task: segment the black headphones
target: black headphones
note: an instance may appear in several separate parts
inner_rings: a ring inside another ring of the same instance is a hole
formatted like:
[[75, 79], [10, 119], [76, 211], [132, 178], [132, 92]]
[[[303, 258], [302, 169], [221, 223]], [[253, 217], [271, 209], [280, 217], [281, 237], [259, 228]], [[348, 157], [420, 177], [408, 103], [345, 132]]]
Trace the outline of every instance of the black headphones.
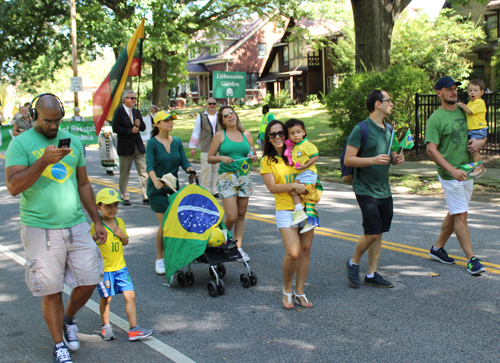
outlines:
[[36, 109], [35, 101], [40, 98], [46, 96], [52, 96], [58, 100], [60, 105], [61, 116], [61, 120], [65, 115], [65, 112], [63, 104], [61, 100], [55, 95], [51, 93], [42, 93], [37, 96], [31, 101], [30, 108], [30, 113], [31, 119], [32, 119], [34, 123], [38, 117], [38, 115]]

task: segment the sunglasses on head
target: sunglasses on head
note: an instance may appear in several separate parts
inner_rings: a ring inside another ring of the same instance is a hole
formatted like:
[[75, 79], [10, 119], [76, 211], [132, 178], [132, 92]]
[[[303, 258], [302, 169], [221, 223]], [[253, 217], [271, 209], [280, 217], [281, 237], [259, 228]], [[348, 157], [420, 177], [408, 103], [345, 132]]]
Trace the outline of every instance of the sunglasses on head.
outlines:
[[132, 100], [136, 100], [136, 97], [126, 97]]
[[281, 130], [277, 132], [273, 132], [268, 134], [270, 140], [271, 139], [275, 139], [276, 137], [280, 137], [280, 138], [285, 136], [285, 132], [282, 130]]
[[212, 105], [212, 106], [217, 104], [215, 103], [208, 103], [208, 105]]
[[232, 110], [228, 112], [223, 114], [223, 116], [224, 118], [230, 116], [228, 115], [233, 115], [235, 112]]

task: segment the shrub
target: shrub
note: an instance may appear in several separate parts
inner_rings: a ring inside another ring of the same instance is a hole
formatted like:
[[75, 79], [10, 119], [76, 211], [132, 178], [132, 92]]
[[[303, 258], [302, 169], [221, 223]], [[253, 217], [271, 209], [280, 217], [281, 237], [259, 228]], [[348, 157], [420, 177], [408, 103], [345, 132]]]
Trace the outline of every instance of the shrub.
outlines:
[[309, 94], [306, 99], [302, 104], [305, 107], [318, 108], [323, 106], [323, 105], [320, 100], [316, 94]]
[[431, 91], [431, 84], [427, 75], [423, 70], [412, 67], [400, 65], [392, 65], [384, 72], [358, 73], [344, 79], [343, 83], [331, 93], [324, 98], [326, 106], [331, 117], [329, 126], [338, 131], [338, 136], [334, 142], [343, 144], [355, 125], [366, 118], [369, 114], [366, 105], [366, 97], [371, 90], [382, 89], [388, 92], [394, 104], [393, 113], [383, 121], [391, 124], [399, 137], [409, 128], [414, 132], [415, 128], [414, 105], [415, 93], [427, 93]]

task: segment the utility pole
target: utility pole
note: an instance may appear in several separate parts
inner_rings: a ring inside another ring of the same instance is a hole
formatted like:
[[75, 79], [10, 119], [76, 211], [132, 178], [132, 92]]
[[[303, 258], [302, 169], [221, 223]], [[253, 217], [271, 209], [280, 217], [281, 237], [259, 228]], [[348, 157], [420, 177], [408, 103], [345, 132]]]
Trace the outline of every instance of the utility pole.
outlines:
[[[76, 9], [75, 0], [70, 0], [71, 2], [70, 12], [71, 22], [71, 32], [72, 54], [73, 76], [78, 77], [77, 53], [77, 46], [76, 41], [77, 37], [76, 20]], [[79, 108], [78, 92], [74, 92], [74, 106]]]

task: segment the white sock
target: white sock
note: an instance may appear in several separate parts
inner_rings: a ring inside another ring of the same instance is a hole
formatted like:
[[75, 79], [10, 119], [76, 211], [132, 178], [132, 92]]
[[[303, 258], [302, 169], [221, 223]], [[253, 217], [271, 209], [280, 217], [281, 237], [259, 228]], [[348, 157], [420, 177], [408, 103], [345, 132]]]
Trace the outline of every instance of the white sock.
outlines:
[[437, 251], [441, 248], [437, 248], [434, 246], [432, 247], [433, 251]]
[[352, 259], [349, 259], [349, 266], [356, 266], [359, 264], [355, 264], [353, 261], [352, 263]]
[[300, 204], [295, 204], [295, 208], [294, 211], [300, 210], [304, 209], [303, 208], [302, 204], [298, 203]]
[[366, 277], [369, 278], [373, 278], [375, 275], [375, 273], [370, 273], [372, 274], [367, 274]]

